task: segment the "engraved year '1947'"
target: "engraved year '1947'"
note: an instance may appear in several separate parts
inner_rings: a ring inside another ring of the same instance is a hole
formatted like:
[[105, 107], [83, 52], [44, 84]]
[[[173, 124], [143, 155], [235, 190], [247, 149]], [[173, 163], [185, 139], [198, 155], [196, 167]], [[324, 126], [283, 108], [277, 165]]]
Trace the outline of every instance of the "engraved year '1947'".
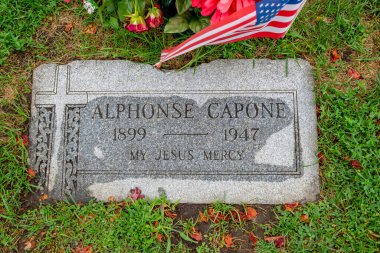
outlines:
[[229, 129], [225, 129], [224, 132], [224, 140], [227, 141], [231, 141], [242, 140], [246, 141], [253, 140], [255, 141], [256, 135], [259, 130], [259, 128], [255, 128], [247, 129], [248, 128], [242, 129], [231, 128]]

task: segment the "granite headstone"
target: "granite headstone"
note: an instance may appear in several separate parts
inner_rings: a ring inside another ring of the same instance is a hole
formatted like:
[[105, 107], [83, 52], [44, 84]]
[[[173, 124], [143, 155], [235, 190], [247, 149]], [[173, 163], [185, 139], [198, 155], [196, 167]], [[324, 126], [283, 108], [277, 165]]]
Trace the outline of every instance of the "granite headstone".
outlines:
[[117, 199], [125, 198], [133, 187], [139, 187], [147, 197], [155, 197], [165, 193], [169, 199], [192, 203], [207, 203], [220, 200], [230, 203], [281, 203], [316, 200], [319, 193], [319, 181], [318, 162], [315, 156], [317, 145], [315, 106], [311, 68], [305, 60], [220, 60], [182, 71], [160, 71], [149, 65], [123, 61], [76, 61], [66, 65], [46, 64], [35, 69], [32, 94], [29, 161], [32, 167], [38, 172], [41, 188], [53, 199], [72, 198], [79, 201], [85, 201], [91, 198], [106, 200], [111, 196]]

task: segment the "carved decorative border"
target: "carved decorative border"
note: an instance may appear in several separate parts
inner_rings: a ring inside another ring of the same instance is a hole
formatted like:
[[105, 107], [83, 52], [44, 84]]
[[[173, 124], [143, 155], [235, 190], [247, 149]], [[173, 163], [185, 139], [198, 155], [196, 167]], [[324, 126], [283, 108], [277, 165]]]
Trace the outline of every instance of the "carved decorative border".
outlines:
[[80, 121], [80, 111], [83, 106], [75, 105], [66, 105], [65, 112], [65, 120], [64, 143], [64, 152], [63, 167], [62, 190], [62, 195], [75, 196], [77, 188], [77, 182], [78, 160], [79, 139]]
[[55, 105], [42, 105], [37, 107], [37, 125], [36, 146], [35, 161], [34, 159], [35, 169], [37, 171], [41, 186], [45, 189], [48, 185], [49, 176], [50, 168], [53, 136], [54, 123], [55, 117]]

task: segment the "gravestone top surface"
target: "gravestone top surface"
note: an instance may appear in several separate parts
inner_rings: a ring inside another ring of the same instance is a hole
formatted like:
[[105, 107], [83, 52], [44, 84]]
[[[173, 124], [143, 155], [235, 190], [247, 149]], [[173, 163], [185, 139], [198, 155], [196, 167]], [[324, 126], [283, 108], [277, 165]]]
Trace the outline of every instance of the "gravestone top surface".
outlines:
[[220, 200], [230, 203], [263, 203], [268, 204], [313, 201], [319, 196], [319, 171], [316, 155], [317, 143], [315, 106], [311, 68], [305, 60], [220, 60], [182, 71], [160, 71], [149, 65], [118, 60], [114, 61], [75, 61], [66, 65], [46, 64], [35, 69], [33, 79], [29, 157], [30, 165], [38, 172], [41, 187], [53, 199], [73, 198], [79, 201], [85, 201], [91, 198], [106, 200], [111, 196], [119, 200], [127, 197], [131, 188], [140, 187], [146, 196], [153, 198], [165, 193], [169, 199], [190, 203], [208, 203]]

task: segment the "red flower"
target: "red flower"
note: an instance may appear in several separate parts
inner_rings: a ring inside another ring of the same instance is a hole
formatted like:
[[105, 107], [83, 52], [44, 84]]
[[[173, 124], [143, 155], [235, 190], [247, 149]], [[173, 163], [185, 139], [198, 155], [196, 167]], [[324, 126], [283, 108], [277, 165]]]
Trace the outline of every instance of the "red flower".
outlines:
[[210, 16], [212, 13], [213, 15], [211, 19], [211, 24], [214, 24], [224, 19], [235, 12], [241, 9], [255, 4], [255, 0], [192, 0], [192, 6], [198, 8], [202, 9], [200, 14], [204, 16]]
[[149, 28], [146, 23], [143, 17], [140, 16], [136, 13], [131, 16], [129, 24], [127, 24], [126, 23], [125, 28], [132, 32], [138, 32], [136, 33], [143, 32], [149, 30]]
[[146, 17], [146, 23], [152, 28], [156, 28], [160, 26], [160, 25], [164, 23], [163, 14], [161, 10], [159, 9], [159, 5], [157, 5], [148, 10], [148, 13]]

